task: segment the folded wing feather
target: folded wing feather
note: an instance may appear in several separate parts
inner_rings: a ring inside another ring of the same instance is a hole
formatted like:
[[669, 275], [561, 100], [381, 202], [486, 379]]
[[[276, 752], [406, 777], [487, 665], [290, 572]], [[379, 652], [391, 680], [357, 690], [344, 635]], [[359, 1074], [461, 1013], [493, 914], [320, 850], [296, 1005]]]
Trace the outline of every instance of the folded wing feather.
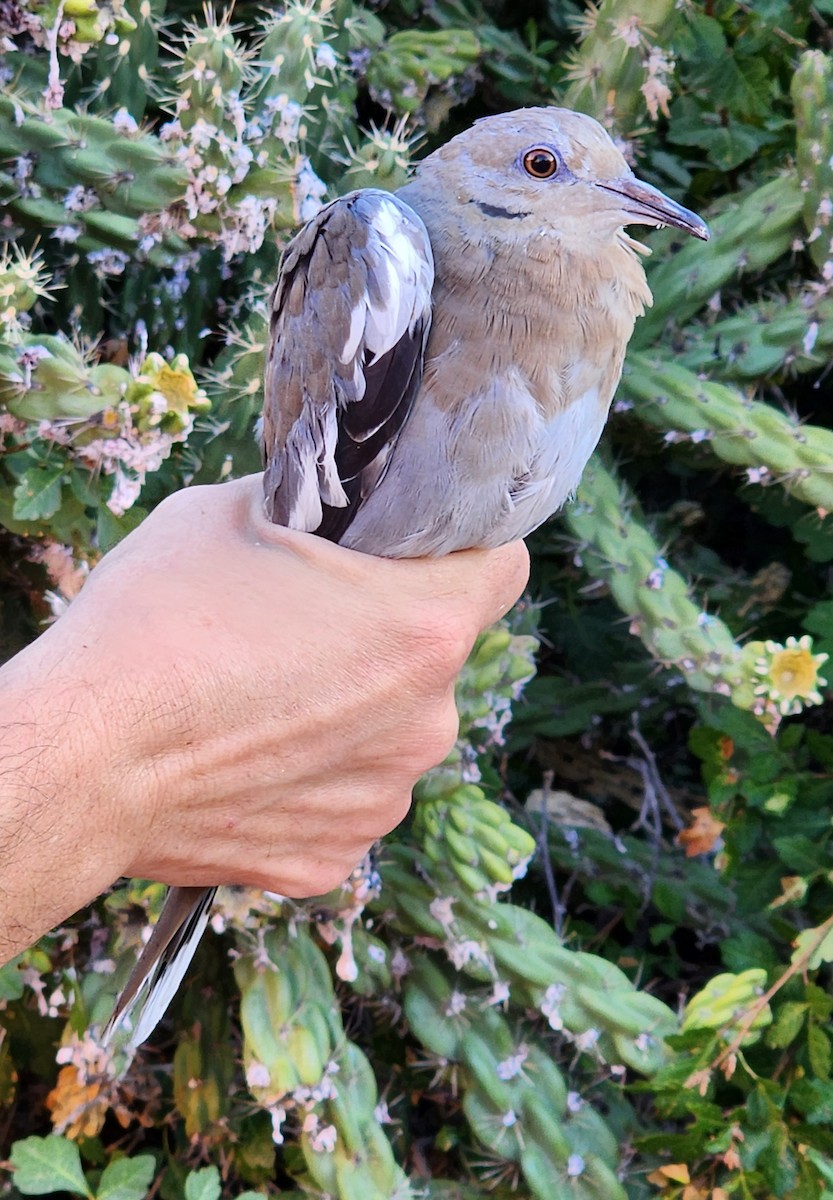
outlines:
[[381, 479], [420, 386], [425, 347], [430, 325], [433, 260], [427, 231], [415, 212], [392, 194], [365, 189], [337, 200], [324, 208], [286, 248], [272, 303], [272, 339], [266, 368], [263, 440], [266, 468], [264, 483], [267, 515], [276, 523], [339, 540], [363, 501]]

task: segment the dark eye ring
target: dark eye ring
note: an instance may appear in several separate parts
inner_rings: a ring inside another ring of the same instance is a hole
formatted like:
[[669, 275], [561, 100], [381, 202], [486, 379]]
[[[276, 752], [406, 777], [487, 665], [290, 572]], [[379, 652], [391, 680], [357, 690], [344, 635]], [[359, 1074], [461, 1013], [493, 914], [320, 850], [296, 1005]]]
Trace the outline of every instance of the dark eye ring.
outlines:
[[526, 172], [533, 178], [542, 180], [551, 178], [559, 170], [559, 161], [556, 155], [549, 149], [545, 147], [536, 147], [526, 152], [523, 157], [523, 166]]

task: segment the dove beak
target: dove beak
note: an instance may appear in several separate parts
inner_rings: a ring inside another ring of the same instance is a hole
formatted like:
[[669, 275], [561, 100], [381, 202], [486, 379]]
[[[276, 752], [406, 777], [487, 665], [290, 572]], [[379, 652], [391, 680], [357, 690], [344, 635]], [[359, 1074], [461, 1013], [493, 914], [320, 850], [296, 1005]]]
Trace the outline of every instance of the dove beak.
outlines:
[[604, 190], [615, 193], [624, 200], [623, 211], [626, 216], [624, 223], [641, 223], [659, 227], [670, 225], [706, 242], [710, 236], [708, 227], [699, 216], [671, 199], [657, 188], [633, 176], [622, 178], [599, 184]]

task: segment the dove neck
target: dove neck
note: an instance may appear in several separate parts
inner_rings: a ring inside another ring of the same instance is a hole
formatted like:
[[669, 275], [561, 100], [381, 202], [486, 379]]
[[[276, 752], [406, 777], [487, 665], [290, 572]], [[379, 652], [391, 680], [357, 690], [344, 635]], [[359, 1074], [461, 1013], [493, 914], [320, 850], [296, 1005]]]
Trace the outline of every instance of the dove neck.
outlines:
[[428, 229], [435, 258], [435, 315], [430, 344], [431, 354], [441, 354], [457, 341], [488, 345], [495, 370], [513, 363], [525, 346], [535, 346], [535, 372], [541, 373], [541, 390], [548, 391], [553, 372], [584, 380], [586, 371], [597, 377], [611, 378], [611, 394], [636, 319], [652, 301], [641, 263], [627, 234], [613, 235], [606, 252], [588, 259], [558, 240], [549, 228], [514, 229], [523, 222], [464, 223], [453, 206], [435, 205], [412, 185], [399, 194], [416, 210]]
[[[581, 314], [580, 325], [590, 342], [629, 339], [636, 318], [651, 304], [652, 298], [637, 251], [643, 249], [620, 229], [604, 239], [589, 238], [582, 242], [528, 218], [501, 217], [499, 208], [481, 220], [471, 220], [471, 204], [442, 204], [417, 180], [399, 191], [400, 197], [413, 207], [425, 224], [431, 240], [435, 266], [434, 304], [444, 298], [469, 302], [472, 295], [478, 296], [479, 313], [470, 313], [471, 320], [505, 332], [510, 340], [531, 331], [538, 336], [549, 328], [563, 334], [565, 316]], [[458, 311], [457, 320], [466, 323], [465, 311]]]

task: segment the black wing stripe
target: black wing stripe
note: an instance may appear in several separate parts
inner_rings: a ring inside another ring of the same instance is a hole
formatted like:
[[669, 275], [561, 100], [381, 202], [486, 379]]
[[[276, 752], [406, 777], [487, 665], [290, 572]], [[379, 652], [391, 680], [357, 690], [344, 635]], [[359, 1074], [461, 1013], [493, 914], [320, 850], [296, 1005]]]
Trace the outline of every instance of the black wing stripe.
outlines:
[[[399, 396], [395, 406], [369, 434], [357, 440], [351, 433], [342, 417], [335, 457], [349, 503], [341, 509], [323, 505], [323, 519], [316, 533], [330, 540], [338, 541], [349, 527], [366, 493], [364, 476], [372, 473], [374, 486], [384, 472], [371, 472], [380, 453], [390, 444], [391, 452], [410, 412], [421, 383], [425, 329], [421, 321], [413, 331], [367, 369], [371, 411], [380, 409], [373, 392], [377, 390], [385, 397]], [[364, 400], [349, 408], [351, 417], [364, 407]], [[359, 429], [370, 422], [358, 421]]]

